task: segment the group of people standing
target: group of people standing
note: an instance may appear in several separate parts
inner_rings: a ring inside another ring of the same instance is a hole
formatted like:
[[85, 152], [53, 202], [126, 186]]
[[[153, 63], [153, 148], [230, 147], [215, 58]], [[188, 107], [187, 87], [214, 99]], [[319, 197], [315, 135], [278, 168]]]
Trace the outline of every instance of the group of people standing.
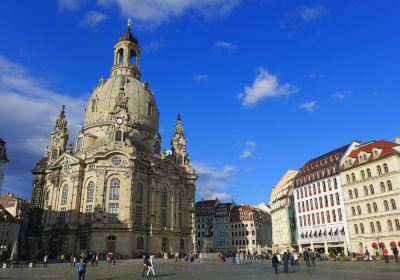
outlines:
[[[276, 275], [278, 272], [278, 266], [283, 265], [285, 274], [289, 272], [289, 263], [291, 263], [291, 266], [295, 266], [295, 267], [299, 266], [299, 257], [298, 252], [294, 251], [292, 252], [284, 252], [282, 255], [277, 253], [273, 254], [272, 259], [272, 266]], [[311, 250], [306, 249], [303, 253], [303, 256], [307, 267], [314, 266], [315, 266], [315, 253]]]

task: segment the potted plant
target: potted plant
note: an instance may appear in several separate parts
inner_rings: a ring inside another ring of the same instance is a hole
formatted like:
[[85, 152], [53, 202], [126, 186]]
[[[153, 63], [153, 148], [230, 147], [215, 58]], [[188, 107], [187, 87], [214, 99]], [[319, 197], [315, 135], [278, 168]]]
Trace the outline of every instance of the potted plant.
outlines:
[[352, 254], [352, 261], [357, 261], [357, 255], [354, 251]]

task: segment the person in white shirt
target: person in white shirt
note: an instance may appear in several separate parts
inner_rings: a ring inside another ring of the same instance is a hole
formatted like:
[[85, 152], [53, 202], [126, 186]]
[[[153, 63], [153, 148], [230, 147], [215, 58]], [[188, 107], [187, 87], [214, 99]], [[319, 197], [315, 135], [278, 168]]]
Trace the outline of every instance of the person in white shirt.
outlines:
[[149, 276], [150, 272], [154, 275], [152, 276], [156, 276], [154, 269], [153, 256], [150, 256], [148, 264], [147, 277]]

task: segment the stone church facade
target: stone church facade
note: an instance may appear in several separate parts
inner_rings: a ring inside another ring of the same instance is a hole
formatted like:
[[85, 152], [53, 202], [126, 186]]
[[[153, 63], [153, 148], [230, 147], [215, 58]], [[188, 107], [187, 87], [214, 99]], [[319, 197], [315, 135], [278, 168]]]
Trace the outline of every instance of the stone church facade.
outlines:
[[64, 105], [50, 136], [50, 145], [45, 151], [44, 156], [32, 171], [34, 175], [32, 201], [31, 223], [27, 234], [30, 256], [46, 252], [52, 255], [61, 254], [77, 254], [90, 251], [102, 253], [112, 252], [132, 257], [148, 252], [156, 254], [163, 253], [173, 254], [178, 251], [192, 252], [195, 246], [194, 207], [195, 186], [196, 176], [186, 149], [186, 142], [179, 114], [177, 119], [171, 144], [171, 152], [161, 151], [161, 137], [159, 133], [159, 114], [154, 97], [147, 82], [142, 82], [139, 62], [140, 52], [138, 41], [131, 32], [129, 23], [128, 29], [118, 40], [114, 47], [114, 62], [108, 80], [102, 78], [90, 97], [85, 112], [83, 126], [76, 138], [74, 148], [68, 141], [67, 121]]

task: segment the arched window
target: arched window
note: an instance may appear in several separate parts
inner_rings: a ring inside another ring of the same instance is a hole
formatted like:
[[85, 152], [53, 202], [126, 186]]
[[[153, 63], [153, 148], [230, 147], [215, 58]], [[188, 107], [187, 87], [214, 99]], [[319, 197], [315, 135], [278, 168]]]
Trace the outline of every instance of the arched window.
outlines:
[[387, 181], [388, 191], [392, 191], [393, 187], [392, 188], [392, 184], [390, 180]]
[[358, 205], [357, 208], [358, 215], [361, 215], [362, 214], [361, 209], [360, 205], [359, 207]]
[[122, 134], [122, 130], [119, 130], [119, 129], [115, 131], [115, 141], [117, 142], [121, 142], [123, 140], [122, 137], [123, 139]]
[[119, 200], [120, 188], [120, 180], [117, 178], [113, 178], [110, 182], [109, 200]]
[[368, 213], [371, 213], [372, 212], [371, 207], [371, 206], [368, 202], [367, 207]]
[[380, 165], [377, 166], [377, 171], [378, 175], [381, 175], [382, 174], [382, 170]]
[[371, 233], [374, 233], [375, 231], [375, 227], [373, 222], [370, 222], [370, 229]]
[[359, 232], [357, 224], [354, 224], [355, 235], [356, 234], [360, 233]]
[[387, 173], [389, 172], [388, 166], [385, 162], [385, 164], [383, 164], [384, 172]]
[[58, 150], [57, 149], [53, 149], [51, 153], [51, 159], [53, 160], [57, 159], [58, 155]]
[[346, 182], [349, 183], [350, 183], [350, 177], [347, 173], [346, 178]]
[[388, 231], [393, 231], [393, 225], [391, 220], [387, 220]]
[[67, 204], [68, 192], [68, 185], [64, 185], [62, 190], [61, 201], [61, 205], [65, 205]]
[[378, 208], [376, 203], [374, 201], [373, 205], [374, 211], [376, 214], [378, 212]]
[[143, 184], [142, 182], [138, 182], [136, 186], [136, 201], [139, 205], [140, 204], [143, 202]]
[[324, 180], [322, 183], [323, 188], [323, 192], [326, 192], [326, 185]]
[[332, 180], [328, 179], [328, 189], [331, 190], [332, 190], [331, 181]]
[[384, 200], [384, 205], [385, 211], [389, 211], [389, 205], [387, 201], [388, 200]]
[[358, 198], [358, 190], [356, 189], [354, 189], [354, 192], [355, 198]]
[[399, 231], [400, 229], [400, 224], [399, 219], [395, 219], [396, 230]]
[[352, 182], [355, 182], [356, 180], [355, 174], [353, 172], [351, 175], [352, 178]]
[[129, 55], [129, 63], [132, 65], [137, 65], [137, 55], [134, 49], [131, 49]]
[[97, 108], [97, 105], [96, 100], [94, 100], [92, 101], [92, 105], [91, 109], [92, 113], [96, 112]]
[[367, 172], [367, 176], [370, 177], [372, 176], [371, 173], [370, 169], [368, 167]]
[[338, 179], [334, 178], [333, 177], [334, 187], [336, 190], [338, 188], [337, 184], [337, 180]]
[[389, 200], [391, 201], [392, 210], [396, 210], [396, 203], [394, 199]]
[[356, 214], [356, 212], [355, 207], [351, 207], [352, 213], [354, 217]]
[[167, 211], [168, 199], [167, 188], [165, 187], [163, 187], [161, 191], [161, 225], [165, 227], [167, 226]]
[[88, 203], [93, 202], [94, 194], [94, 182], [92, 181], [90, 182], [89, 183], [87, 189], [87, 195], [86, 202]]
[[142, 237], [138, 237], [137, 240], [137, 249], [144, 249], [144, 238]]
[[364, 226], [361, 222], [360, 224], [360, 229], [362, 234], [364, 234], [365, 230], [364, 231]]
[[374, 186], [372, 185], [369, 186], [370, 190], [370, 194], [373, 195], [374, 193]]
[[352, 190], [349, 190], [348, 192], [350, 200], [351, 198], [352, 200], [353, 196]]
[[385, 192], [386, 190], [384, 182], [381, 182], [380, 185], [380, 190], [381, 192]]
[[363, 170], [361, 170], [361, 178], [364, 179], [365, 179], [365, 171]]
[[118, 64], [122, 65], [123, 63], [123, 53], [124, 53], [122, 48], [118, 50], [117, 55], [117, 64]]
[[382, 231], [381, 224], [378, 220], [376, 223], [377, 227], [377, 231], [380, 232]]
[[364, 192], [364, 196], [368, 196], [368, 187], [366, 186], [363, 187]]
[[183, 250], [181, 251], [185, 250], [185, 245], [184, 247], [185, 243], [184, 245], [184, 240], [182, 239], [180, 239], [180, 250]]

